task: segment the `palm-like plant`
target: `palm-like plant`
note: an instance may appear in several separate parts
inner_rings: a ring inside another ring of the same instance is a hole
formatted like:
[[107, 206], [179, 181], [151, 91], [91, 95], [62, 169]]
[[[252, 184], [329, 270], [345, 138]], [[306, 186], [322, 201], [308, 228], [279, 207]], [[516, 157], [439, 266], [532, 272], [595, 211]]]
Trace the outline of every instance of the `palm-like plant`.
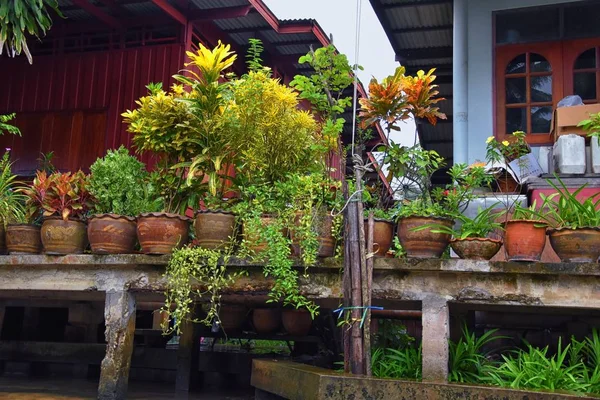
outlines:
[[10, 154], [7, 150], [0, 160], [0, 216], [2, 219], [4, 224], [23, 220], [25, 212], [24, 205], [26, 199], [21, 189], [22, 185], [17, 179], [17, 176], [12, 173], [12, 167], [13, 163], [10, 160]]

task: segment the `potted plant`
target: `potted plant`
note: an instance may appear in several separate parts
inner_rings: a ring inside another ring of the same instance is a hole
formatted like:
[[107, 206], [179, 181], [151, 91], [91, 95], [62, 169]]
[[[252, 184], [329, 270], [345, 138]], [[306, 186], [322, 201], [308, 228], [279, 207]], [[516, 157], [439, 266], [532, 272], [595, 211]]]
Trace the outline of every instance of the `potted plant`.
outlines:
[[[523, 161], [523, 157], [532, 151], [525, 138], [526, 134], [522, 131], [515, 131], [503, 141], [497, 141], [495, 137], [491, 136], [486, 139], [486, 159], [491, 165], [500, 167], [500, 171], [495, 174], [496, 185], [498, 192], [509, 193], [520, 192], [520, 184], [509, 171], [510, 168], [520, 172], [522, 164], [528, 161]], [[517, 176], [517, 180], [523, 177]]]
[[44, 220], [41, 229], [41, 238], [45, 253], [54, 255], [83, 253], [87, 245], [87, 238], [85, 216], [92, 205], [92, 198], [88, 190], [88, 176], [81, 171], [74, 173], [54, 173], [48, 176], [45, 171], [38, 171], [30, 188], [26, 189], [25, 193], [28, 197], [29, 207], [34, 206], [43, 209]]
[[91, 211], [95, 213], [88, 219], [88, 236], [92, 252], [98, 254], [107, 254], [132, 253], [137, 242], [136, 225], [136, 216], [145, 211], [152, 211], [152, 207], [160, 207], [160, 203], [152, 205], [149, 199], [151, 195], [151, 187], [148, 183], [149, 174], [146, 172], [145, 165], [129, 154], [129, 150], [122, 146], [116, 150], [109, 150], [104, 158], [99, 158], [91, 165], [90, 170], [89, 190], [95, 201]]
[[25, 217], [24, 202], [25, 197], [22, 192], [22, 184], [17, 181], [17, 176], [12, 173], [12, 164], [10, 160], [10, 149], [7, 149], [0, 160], [0, 254], [5, 254], [7, 250], [7, 245], [5, 237], [5, 232], [7, 231], [10, 224], [21, 221]]
[[296, 336], [306, 336], [310, 331], [313, 319], [309, 311], [305, 309], [285, 308], [281, 311], [281, 321], [285, 330], [289, 335]]
[[24, 205], [25, 213], [16, 215], [15, 218], [7, 225], [6, 232], [6, 243], [9, 254], [40, 254], [43, 248], [41, 240], [41, 227], [43, 216], [42, 209], [33, 201], [27, 196], [30, 192], [28, 188], [24, 186], [18, 189], [23, 193], [24, 199]]
[[505, 223], [505, 231], [504, 244], [507, 261], [530, 261], [534, 262], [540, 260], [546, 243], [546, 224], [539, 216], [536, 201], [531, 206], [527, 207], [522, 206], [518, 203], [514, 205], [512, 216]]
[[[491, 259], [500, 249], [502, 245], [502, 241], [488, 237], [492, 234], [502, 229], [502, 224], [497, 221], [496, 205], [483, 209], [479, 209], [477, 214], [474, 218], [470, 218], [462, 214], [456, 214], [457, 227], [450, 227], [443, 225], [433, 226], [432, 232], [443, 233], [451, 235], [450, 246], [461, 259], [486, 260]], [[419, 230], [424, 227], [416, 229]]]
[[552, 247], [562, 262], [597, 262], [600, 255], [600, 202], [597, 198], [597, 194], [580, 201], [577, 197], [588, 184], [583, 185], [571, 192], [560, 178], [555, 174], [556, 183], [549, 179], [546, 181], [558, 192], [549, 196], [543, 196], [543, 204], [538, 216], [547, 222], [549, 228], [548, 233]]

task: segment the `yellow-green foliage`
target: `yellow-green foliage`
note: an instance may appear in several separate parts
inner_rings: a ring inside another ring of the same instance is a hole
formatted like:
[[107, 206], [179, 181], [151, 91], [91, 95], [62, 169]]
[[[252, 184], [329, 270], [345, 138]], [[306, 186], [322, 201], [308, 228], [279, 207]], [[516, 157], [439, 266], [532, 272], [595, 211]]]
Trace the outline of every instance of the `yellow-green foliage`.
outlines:
[[291, 172], [301, 173], [317, 167], [316, 154], [318, 142], [316, 134], [317, 124], [309, 112], [298, 109], [298, 94], [277, 79], [271, 78], [268, 69], [251, 72], [240, 79], [233, 82], [234, 103], [229, 110], [235, 113], [238, 121], [237, 126], [233, 129], [240, 129], [245, 139], [245, 144], [241, 155], [244, 173], [255, 178], [259, 177], [268, 182], [274, 182], [284, 177]]

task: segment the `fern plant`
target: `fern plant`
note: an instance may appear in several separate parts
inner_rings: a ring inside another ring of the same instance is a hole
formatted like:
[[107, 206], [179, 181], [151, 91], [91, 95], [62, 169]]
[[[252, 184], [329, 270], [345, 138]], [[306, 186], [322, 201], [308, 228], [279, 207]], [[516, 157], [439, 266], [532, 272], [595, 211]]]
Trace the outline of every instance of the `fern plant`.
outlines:
[[4, 115], [0, 115], [0, 134], [8, 133], [10, 134], [14, 134], [20, 136], [21, 136], [21, 133], [19, 129], [15, 126], [8, 123], [16, 117], [16, 113], [12, 113], [10, 114]]

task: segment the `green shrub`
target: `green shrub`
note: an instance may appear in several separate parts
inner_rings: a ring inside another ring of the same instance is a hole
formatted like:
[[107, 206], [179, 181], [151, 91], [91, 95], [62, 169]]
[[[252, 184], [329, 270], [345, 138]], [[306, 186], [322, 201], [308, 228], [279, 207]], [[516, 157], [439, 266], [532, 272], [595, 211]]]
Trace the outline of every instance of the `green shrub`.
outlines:
[[449, 373], [449, 381], [461, 383], [481, 383], [483, 375], [482, 370], [488, 366], [490, 362], [488, 358], [489, 354], [482, 352], [483, 346], [493, 341], [503, 338], [502, 336], [495, 336], [496, 329], [488, 331], [478, 338], [474, 333], [469, 332], [466, 326], [463, 327], [463, 336], [457, 343], [449, 342], [449, 354], [450, 358]]
[[152, 201], [152, 189], [148, 182], [149, 175], [144, 164], [131, 155], [125, 147], [121, 146], [118, 150], [109, 150], [104, 158], [98, 158], [90, 168], [91, 172], [89, 190], [95, 199], [94, 212], [99, 213], [111, 213], [129, 216], [135, 216], [143, 212], [158, 211], [161, 206]]
[[386, 348], [375, 348], [372, 354], [371, 362], [372, 366], [372, 373], [374, 377], [381, 378], [410, 379], [418, 380], [422, 380], [422, 350], [421, 345], [417, 348], [409, 346], [402, 349]]

